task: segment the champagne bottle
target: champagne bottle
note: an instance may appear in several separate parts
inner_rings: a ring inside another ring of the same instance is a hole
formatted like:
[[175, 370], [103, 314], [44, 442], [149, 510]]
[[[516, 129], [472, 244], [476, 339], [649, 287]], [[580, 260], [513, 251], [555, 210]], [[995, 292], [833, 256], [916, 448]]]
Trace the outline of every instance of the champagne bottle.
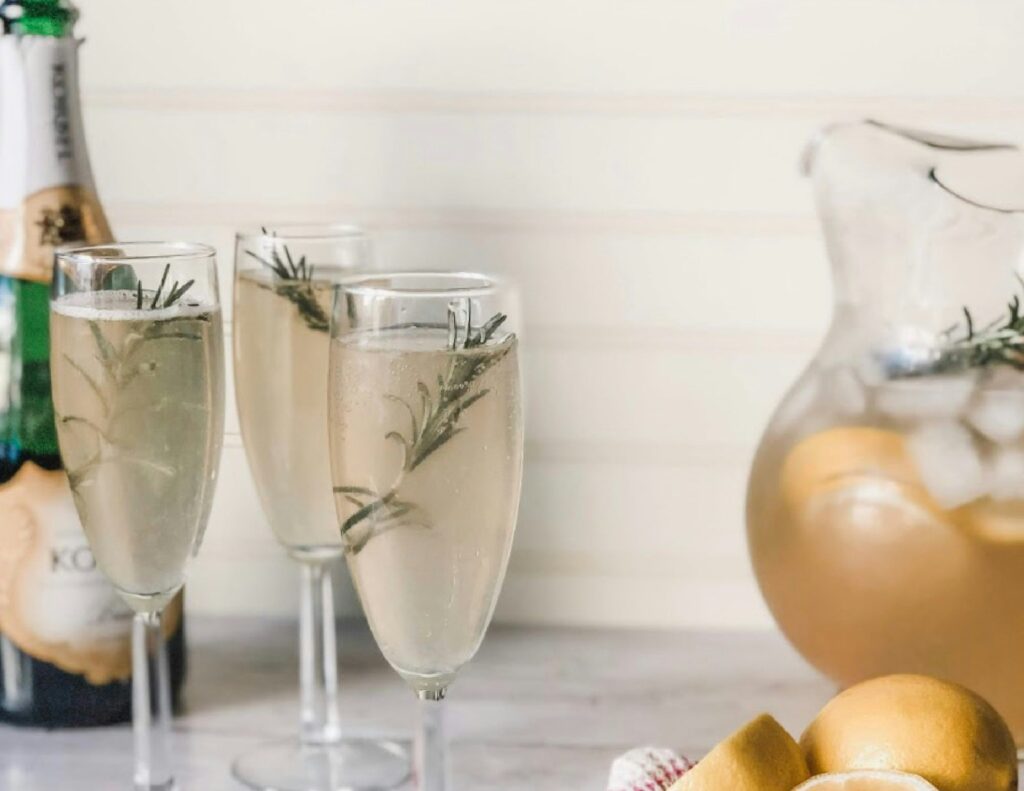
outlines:
[[[85, 144], [78, 89], [77, 42], [71, 33], [78, 12], [66, 0], [4, 0], [0, 5], [3, 32], [0, 36], [0, 720], [31, 725], [74, 726], [107, 724], [131, 718], [131, 613], [97, 568], [78, 520], [58, 451], [49, 369], [49, 286], [54, 250], [63, 246], [111, 241], [110, 229], [95, 192]], [[173, 690], [176, 697], [184, 676], [184, 637], [180, 597], [165, 616]]]

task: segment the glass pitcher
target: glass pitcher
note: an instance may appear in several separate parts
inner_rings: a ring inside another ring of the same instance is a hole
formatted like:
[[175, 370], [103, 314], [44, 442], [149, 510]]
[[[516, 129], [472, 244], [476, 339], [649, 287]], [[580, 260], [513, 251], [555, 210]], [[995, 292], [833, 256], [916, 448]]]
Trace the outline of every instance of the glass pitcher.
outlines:
[[754, 569], [771, 612], [790, 641], [815, 666], [843, 685], [895, 671], [926, 673], [961, 682], [991, 700], [1009, 721], [1019, 745], [1024, 739], [1024, 485], [1024, 155], [1013, 146], [973, 142], [870, 122], [837, 125], [822, 132], [809, 149], [804, 165], [813, 185], [833, 272], [835, 299], [833, 321], [816, 356], [777, 408], [753, 461], [747, 500], [748, 538]]

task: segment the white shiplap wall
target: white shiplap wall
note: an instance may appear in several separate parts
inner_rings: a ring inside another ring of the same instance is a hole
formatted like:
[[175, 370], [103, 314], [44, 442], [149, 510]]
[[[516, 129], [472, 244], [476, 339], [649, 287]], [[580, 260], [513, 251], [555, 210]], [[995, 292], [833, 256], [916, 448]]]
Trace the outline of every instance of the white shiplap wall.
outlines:
[[[104, 202], [121, 238], [180, 237], [216, 243], [228, 288], [233, 228], [262, 220], [356, 220], [374, 231], [378, 262], [397, 268], [436, 265], [507, 272], [523, 285], [529, 328], [527, 364], [531, 417], [522, 520], [498, 616], [514, 621], [657, 625], [765, 625], [769, 622], [746, 561], [742, 519], [746, 464], [771, 409], [809, 355], [830, 314], [828, 276], [808, 190], [795, 171], [802, 145], [823, 122], [866, 116], [1024, 141], [1024, 10], [1018, 0], [263, 0], [80, 0], [88, 43], [82, 54], [89, 143]], [[192, 609], [211, 612], [293, 613], [295, 577], [259, 513], [232, 415], [217, 506], [190, 588]]]

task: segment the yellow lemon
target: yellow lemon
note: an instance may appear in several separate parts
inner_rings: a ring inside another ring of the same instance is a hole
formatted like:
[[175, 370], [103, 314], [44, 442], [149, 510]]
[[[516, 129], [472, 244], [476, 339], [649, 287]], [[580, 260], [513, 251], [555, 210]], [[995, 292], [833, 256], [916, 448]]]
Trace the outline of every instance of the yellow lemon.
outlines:
[[906, 448], [903, 436], [894, 432], [870, 427], [838, 427], [811, 435], [795, 446], [785, 459], [780, 478], [783, 498], [793, 513], [802, 513], [813, 500], [836, 490], [850, 489], [883, 481], [899, 489], [902, 496], [931, 514], [945, 516], [943, 509], [936, 503], [923, 486], [915, 466]]
[[691, 770], [671, 787], [671, 791], [790, 791], [810, 776], [798, 744], [770, 715], [764, 714], [758, 717], [718, 745]]
[[985, 499], [964, 506], [953, 512], [953, 519], [968, 535], [987, 542], [1002, 544], [1021, 544], [1024, 540], [1024, 509], [1019, 500], [1001, 502]]
[[989, 703], [966, 688], [926, 676], [896, 675], [874, 679], [847, 689], [826, 706], [802, 736], [801, 744], [812, 774], [868, 769], [900, 771], [919, 775], [943, 791], [1011, 791], [1017, 788], [1016, 746], [1007, 725]]
[[[923, 484], [913, 460], [907, 450], [904, 436], [891, 431], [868, 427], [837, 427], [811, 435], [797, 444], [785, 459], [780, 476], [782, 497], [793, 514], [807, 514], [816, 504], [820, 507], [830, 497], [843, 498], [847, 492], [858, 491], [862, 507], [871, 502], [879, 517], [886, 502], [893, 513], [887, 514], [893, 518], [899, 513], [906, 515], [912, 506], [924, 517], [935, 517], [977, 539], [997, 543], [1024, 543], [1024, 509], [1017, 500], [998, 502], [986, 498], [950, 511], [945, 510], [932, 497]], [[850, 507], [844, 500], [839, 513]], [[841, 516], [832, 512], [829, 517], [835, 521]]]
[[936, 787], [919, 776], [900, 772], [863, 770], [838, 774], [826, 774], [817, 776], [798, 787], [795, 791], [937, 791]]

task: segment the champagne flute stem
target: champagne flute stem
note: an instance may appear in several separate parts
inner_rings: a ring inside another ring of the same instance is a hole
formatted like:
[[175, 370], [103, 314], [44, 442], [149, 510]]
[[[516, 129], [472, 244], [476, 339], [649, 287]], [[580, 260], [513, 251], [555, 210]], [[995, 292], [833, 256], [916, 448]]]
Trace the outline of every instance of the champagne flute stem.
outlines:
[[19, 650], [8, 637], [0, 634], [0, 667], [2, 667], [2, 680], [0, 680], [0, 700], [5, 710], [17, 712], [28, 708], [32, 702], [32, 665], [29, 655]]
[[451, 787], [447, 743], [445, 728], [446, 707], [444, 690], [419, 692], [420, 725], [415, 748], [415, 769], [417, 781], [417, 791], [450, 791]]
[[330, 570], [322, 563], [303, 562], [302, 567], [302, 592], [300, 620], [301, 740], [306, 744], [330, 744], [340, 740], [341, 732], [337, 698], [337, 667], [333, 594]]
[[170, 762], [170, 741], [171, 709], [168, 663], [160, 612], [135, 614], [133, 622], [132, 658], [133, 662], [132, 692], [135, 757], [134, 783], [136, 791], [170, 791], [176, 787], [171, 773]]

